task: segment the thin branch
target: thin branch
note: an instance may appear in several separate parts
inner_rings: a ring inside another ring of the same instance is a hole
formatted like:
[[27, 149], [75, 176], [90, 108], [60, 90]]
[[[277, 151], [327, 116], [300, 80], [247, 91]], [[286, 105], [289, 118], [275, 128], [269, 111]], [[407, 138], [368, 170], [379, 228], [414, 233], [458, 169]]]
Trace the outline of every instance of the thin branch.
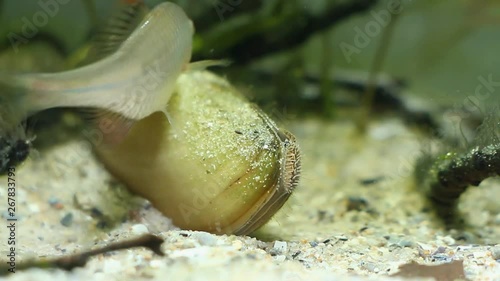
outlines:
[[[144, 247], [149, 249], [156, 254], [160, 256], [164, 256], [164, 254], [161, 250], [161, 244], [165, 241], [161, 238], [151, 234], [147, 234], [130, 240], [113, 243], [98, 249], [90, 250], [75, 254], [54, 259], [46, 259], [32, 260], [16, 265], [15, 272], [22, 270], [33, 268], [41, 268], [45, 269], [52, 268], [56, 268], [70, 271], [77, 267], [83, 267], [91, 257], [113, 251], [140, 247]], [[0, 266], [0, 276], [8, 274], [9, 267], [2, 263]]]
[[[234, 22], [245, 22], [237, 28], [229, 29], [225, 32], [215, 29], [200, 36], [202, 47], [199, 51], [194, 54], [195, 60], [211, 58], [227, 58], [232, 60], [237, 64], [245, 64], [257, 58], [262, 57], [280, 51], [288, 50], [297, 46], [305, 42], [313, 34], [323, 31], [337, 23], [355, 14], [363, 12], [374, 6], [378, 0], [355, 0], [351, 1], [347, 1], [341, 4], [333, 6], [320, 17], [316, 17], [310, 14], [294, 13], [263, 18], [258, 15], [242, 15], [237, 18], [233, 18]], [[238, 40], [230, 44], [223, 43], [242, 36], [247, 36]], [[230, 25], [229, 21], [222, 24]], [[222, 43], [227, 44], [221, 46]]]

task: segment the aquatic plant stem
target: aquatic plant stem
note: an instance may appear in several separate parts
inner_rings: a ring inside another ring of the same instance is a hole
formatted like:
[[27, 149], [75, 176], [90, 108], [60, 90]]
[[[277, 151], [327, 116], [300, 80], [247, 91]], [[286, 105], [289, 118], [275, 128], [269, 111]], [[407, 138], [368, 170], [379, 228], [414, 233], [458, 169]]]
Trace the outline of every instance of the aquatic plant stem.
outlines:
[[358, 131], [363, 134], [366, 132], [366, 126], [368, 123], [368, 118], [369, 118], [375, 95], [376, 83], [376, 78], [377, 74], [381, 71], [384, 62], [388, 52], [394, 29], [396, 22], [399, 17], [399, 14], [394, 14], [392, 19], [387, 26], [383, 32], [381, 39], [380, 44], [377, 49], [375, 54], [374, 61], [371, 68], [365, 95], [364, 96], [362, 101], [362, 105], [360, 117], [358, 118], [357, 127]]
[[431, 169], [430, 174], [432, 180], [428, 186], [427, 195], [434, 206], [439, 217], [443, 219], [448, 226], [457, 226], [457, 205], [460, 195], [465, 192], [469, 186], [477, 186], [484, 180], [488, 178], [500, 175], [500, 144], [486, 146], [483, 148], [475, 147], [465, 154], [461, 155], [455, 155], [450, 153], [445, 156], [443, 161], [438, 161], [435, 167]]

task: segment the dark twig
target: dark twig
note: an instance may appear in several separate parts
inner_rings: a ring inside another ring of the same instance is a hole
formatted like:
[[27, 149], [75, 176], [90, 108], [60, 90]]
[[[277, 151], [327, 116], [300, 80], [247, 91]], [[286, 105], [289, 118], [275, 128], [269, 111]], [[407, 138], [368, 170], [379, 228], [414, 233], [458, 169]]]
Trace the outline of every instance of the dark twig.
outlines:
[[[385, 30], [383, 31], [381, 40], [375, 54], [374, 61], [371, 67], [370, 76], [368, 80], [368, 84], [366, 89], [366, 93], [363, 98], [363, 105], [361, 109], [361, 115], [357, 123], [358, 130], [362, 133], [366, 133], [366, 127], [369, 122], [369, 119], [375, 94], [376, 80], [377, 74], [381, 71], [388, 52], [390, 43], [393, 36], [393, 32], [396, 24], [397, 19], [399, 18], [399, 13], [395, 14]], [[400, 2], [397, 9], [400, 10], [401, 8]]]
[[450, 160], [440, 164], [439, 166], [430, 172], [434, 180], [429, 184], [428, 194], [429, 198], [436, 209], [438, 216], [443, 219], [448, 225], [453, 226], [457, 219], [456, 207], [459, 197], [470, 186], [477, 186], [484, 180], [488, 178], [500, 175], [500, 143], [482, 148], [476, 147], [469, 152], [463, 155], [458, 155]]
[[[237, 64], [245, 64], [257, 58], [277, 52], [291, 49], [305, 42], [313, 34], [323, 31], [344, 19], [348, 18], [354, 14], [363, 12], [376, 4], [378, 0], [354, 0], [350, 1], [346, 1], [338, 5], [334, 5], [319, 17], [308, 14], [304, 14], [303, 11], [259, 19], [258, 16], [252, 16], [258, 20], [249, 20], [238, 29], [223, 33], [219, 30], [215, 30], [201, 35], [202, 49], [194, 54], [195, 60], [199, 59], [216, 58], [227, 58], [232, 60]], [[242, 38], [229, 45], [221, 46], [221, 42], [225, 41], [236, 36], [241, 37], [243, 33], [249, 33], [247, 37]], [[252, 15], [241, 15], [242, 19]]]
[[[135, 248], [138, 247], [146, 247], [158, 255], [163, 256], [165, 255], [161, 250], [161, 244], [165, 241], [161, 238], [151, 234], [147, 234], [130, 240], [113, 243], [99, 249], [91, 250], [80, 253], [62, 257], [61, 258], [44, 260], [46, 259], [28, 261], [17, 265], [15, 269], [17, 271], [33, 268], [56, 268], [69, 271], [77, 267], [83, 267], [91, 257], [101, 254], [107, 253], [112, 251]], [[0, 276], [10, 273], [3, 262], [0, 267]]]
[[474, 144], [469, 150], [463, 153], [448, 153], [437, 157], [427, 156], [417, 164], [417, 180], [425, 193], [428, 197], [438, 216], [445, 222], [448, 227], [460, 227], [462, 224], [459, 219], [457, 211], [457, 205], [459, 198], [466, 190], [470, 186], [478, 186], [484, 180], [488, 178], [500, 175], [500, 116], [494, 114], [487, 117], [480, 128]]

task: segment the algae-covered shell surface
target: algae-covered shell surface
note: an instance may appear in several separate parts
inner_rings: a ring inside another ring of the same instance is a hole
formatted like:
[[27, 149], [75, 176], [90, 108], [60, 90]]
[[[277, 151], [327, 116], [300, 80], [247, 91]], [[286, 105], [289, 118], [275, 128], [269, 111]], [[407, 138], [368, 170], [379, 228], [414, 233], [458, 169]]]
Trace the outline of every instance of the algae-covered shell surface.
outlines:
[[180, 76], [177, 82], [176, 91], [166, 108], [170, 115], [170, 123], [161, 112], [154, 114], [136, 123], [124, 141], [114, 146], [97, 146], [97, 154], [111, 172], [134, 192], [150, 200], [156, 208], [172, 219], [176, 225], [182, 228], [222, 233], [247, 234], [265, 223], [286, 202], [297, 182], [300, 169], [299, 153], [295, 139], [290, 133], [280, 130], [265, 114], [252, 104], [224, 79], [205, 71], [190, 71]]

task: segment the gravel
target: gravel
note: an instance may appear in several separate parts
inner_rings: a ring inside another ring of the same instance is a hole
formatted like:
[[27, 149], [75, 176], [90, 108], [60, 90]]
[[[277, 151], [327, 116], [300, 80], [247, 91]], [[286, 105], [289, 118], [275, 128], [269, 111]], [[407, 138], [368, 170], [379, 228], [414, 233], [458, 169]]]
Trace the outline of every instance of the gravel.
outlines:
[[[296, 134], [303, 151], [303, 174], [301, 183], [289, 201], [269, 223], [251, 236], [214, 235], [209, 233], [181, 230], [160, 214], [145, 200], [131, 194], [110, 176], [88, 151], [82, 151], [83, 141], [77, 139], [40, 152], [40, 157], [31, 160], [17, 170], [18, 194], [17, 263], [31, 258], [54, 257], [100, 247], [147, 233], [154, 233], [166, 240], [161, 249], [167, 255], [160, 257], [143, 248], [112, 252], [91, 258], [85, 266], [69, 272], [61, 270], [31, 269], [6, 276], [7, 280], [269, 280], [409, 280], [402, 277], [390, 276], [397, 273], [400, 265], [416, 262], [420, 264], [433, 265], [463, 260], [466, 277], [470, 280], [500, 280], [500, 226], [498, 222], [500, 190], [499, 179], [491, 179], [466, 192], [460, 202], [460, 209], [469, 225], [465, 230], [446, 230], [428, 209], [424, 199], [413, 184], [412, 164], [424, 142], [397, 120], [372, 121], [369, 137], [359, 139], [351, 122], [307, 119], [292, 122], [287, 126]], [[1, 227], [1, 257], [6, 256], [6, 229]], [[5, 198], [6, 178], [0, 178], [0, 197]], [[411, 280], [432, 280], [432, 278], [415, 277]], [[365, 179], [377, 179], [366, 184]], [[393, 133], [380, 133], [390, 129]]]

